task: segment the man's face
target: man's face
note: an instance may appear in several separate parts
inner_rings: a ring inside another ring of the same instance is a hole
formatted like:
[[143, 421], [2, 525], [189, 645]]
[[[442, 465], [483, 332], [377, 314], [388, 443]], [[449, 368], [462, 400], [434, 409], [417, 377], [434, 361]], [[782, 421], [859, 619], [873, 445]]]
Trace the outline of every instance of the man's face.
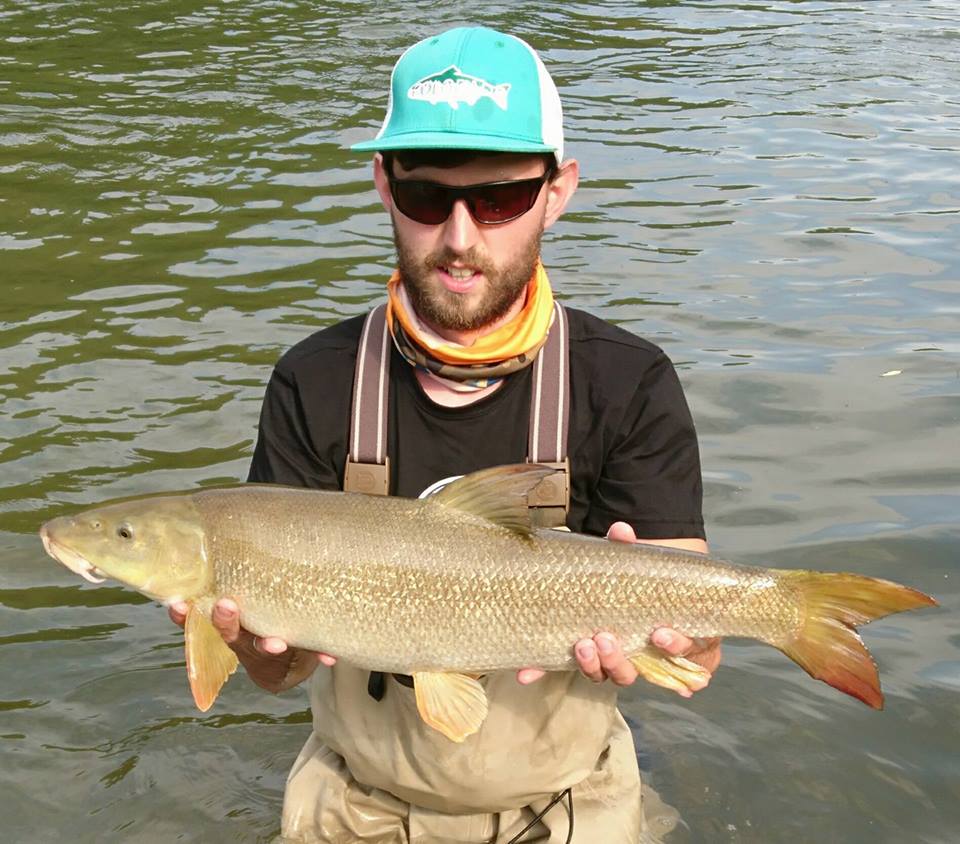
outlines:
[[[391, 212], [399, 271], [409, 296], [419, 316], [437, 328], [459, 331], [473, 331], [490, 324], [504, 316], [521, 295], [534, 270], [539, 255], [549, 184], [542, 188], [533, 207], [524, 215], [506, 223], [487, 225], [475, 222], [463, 200], [457, 200], [448, 219], [437, 225], [421, 224], [407, 217], [393, 206]], [[423, 180], [458, 186], [540, 177], [546, 168], [540, 156], [504, 155], [480, 158], [454, 168], [420, 167], [406, 172], [396, 160], [393, 165], [395, 178]]]

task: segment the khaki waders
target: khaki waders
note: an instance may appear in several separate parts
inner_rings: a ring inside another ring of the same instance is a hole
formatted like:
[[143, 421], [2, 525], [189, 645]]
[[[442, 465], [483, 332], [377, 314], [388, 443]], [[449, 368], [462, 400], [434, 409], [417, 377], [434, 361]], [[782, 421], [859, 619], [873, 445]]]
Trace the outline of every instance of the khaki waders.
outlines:
[[[341, 664], [330, 670], [318, 669], [309, 682], [314, 730], [289, 774], [284, 803], [281, 840], [290, 844], [351, 844], [370, 841], [379, 844], [477, 844], [489, 842], [505, 844], [525, 827], [558, 793], [572, 786], [575, 844], [635, 844], [642, 839], [641, 785], [631, 733], [616, 707], [616, 688], [610, 683], [594, 684], [576, 672], [551, 673], [529, 687], [518, 684], [514, 672], [499, 672], [483, 678], [491, 709], [480, 731], [459, 745], [421, 722], [412, 690], [388, 676], [384, 698], [377, 702], [367, 691], [368, 672]], [[566, 803], [562, 800], [522, 837], [523, 842], [565, 844], [569, 831]]]

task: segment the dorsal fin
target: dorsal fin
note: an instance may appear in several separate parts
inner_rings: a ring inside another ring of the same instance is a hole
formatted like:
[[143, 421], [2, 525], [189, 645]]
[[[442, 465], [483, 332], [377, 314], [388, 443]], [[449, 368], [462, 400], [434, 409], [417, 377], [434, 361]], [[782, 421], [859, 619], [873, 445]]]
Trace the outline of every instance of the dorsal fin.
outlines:
[[509, 529], [527, 535], [533, 530], [528, 502], [528, 493], [544, 479], [557, 470], [536, 464], [512, 464], [478, 471], [460, 478], [429, 497], [431, 501], [486, 519]]

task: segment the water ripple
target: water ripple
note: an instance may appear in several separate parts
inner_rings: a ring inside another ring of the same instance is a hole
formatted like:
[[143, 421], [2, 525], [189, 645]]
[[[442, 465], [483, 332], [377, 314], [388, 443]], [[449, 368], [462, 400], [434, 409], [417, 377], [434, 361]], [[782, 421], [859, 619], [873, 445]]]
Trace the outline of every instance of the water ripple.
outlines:
[[[160, 610], [127, 590], [81, 587], [44, 555], [34, 532], [44, 518], [102, 498], [240, 479], [249, 461], [263, 386], [276, 356], [315, 328], [363, 311], [381, 296], [394, 261], [390, 226], [370, 185], [369, 158], [347, 148], [377, 131], [386, 103], [386, 76], [395, 56], [425, 30], [404, 9], [331, 1], [310, 5], [270, 0], [206, 5], [26, 1], [0, 7], [0, 248], [5, 280], [0, 308], [0, 610], [5, 766], [0, 808], [9, 840], [55, 839], [66, 829], [78, 838], [267, 840], [276, 829], [283, 778], [306, 730], [301, 697], [266, 698], [244, 680], [234, 680], [219, 716], [196, 718], [185, 691], [178, 635]], [[678, 364], [700, 433], [711, 543], [742, 558], [789, 567], [851, 568], [911, 582], [956, 607], [956, 444], [960, 429], [956, 293], [960, 292], [960, 111], [957, 13], [953, 0], [919, 3], [762, 0], [642, 4], [613, 0], [561, 5], [524, 0], [509, 4], [451, 4], [431, 10], [431, 29], [473, 21], [513, 30], [540, 48], [565, 97], [568, 152], [581, 161], [582, 183], [568, 214], [546, 236], [543, 253], [559, 297], [661, 343]], [[708, 695], [682, 706], [654, 690], [630, 690], [624, 700], [654, 761], [650, 775], [686, 820], [670, 841], [950, 840], [957, 740], [941, 726], [957, 721], [954, 675], [960, 639], [955, 613], [878, 629], [876, 642], [891, 705], [879, 720], [848, 706], [773, 652], [733, 645]]]

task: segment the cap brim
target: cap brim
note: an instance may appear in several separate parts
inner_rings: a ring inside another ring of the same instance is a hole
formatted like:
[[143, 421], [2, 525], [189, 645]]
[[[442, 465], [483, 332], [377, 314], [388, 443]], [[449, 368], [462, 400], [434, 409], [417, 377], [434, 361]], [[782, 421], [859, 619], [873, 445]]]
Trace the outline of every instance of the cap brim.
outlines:
[[465, 149], [504, 152], [533, 153], [556, 153], [556, 148], [550, 145], [524, 140], [477, 134], [446, 132], [422, 132], [400, 134], [377, 138], [351, 145], [351, 149], [361, 151], [384, 151], [426, 149]]

